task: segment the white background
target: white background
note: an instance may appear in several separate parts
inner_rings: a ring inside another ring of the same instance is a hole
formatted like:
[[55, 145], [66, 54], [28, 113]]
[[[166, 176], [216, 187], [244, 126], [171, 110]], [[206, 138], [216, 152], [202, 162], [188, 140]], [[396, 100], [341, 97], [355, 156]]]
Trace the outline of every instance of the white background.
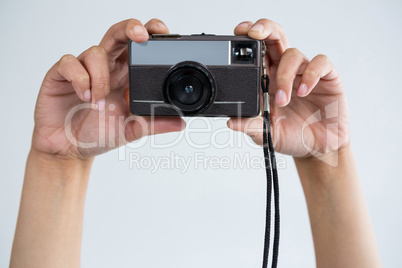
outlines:
[[[352, 142], [384, 267], [402, 267], [401, 170], [402, 121], [399, 107], [402, 101], [401, 74], [402, 48], [401, 25], [402, 2], [398, 0], [354, 1], [343, 0], [335, 1], [312, 0], [300, 1], [217, 1], [163, 0], [149, 1], [0, 1], [0, 267], [7, 267], [9, 258], [18, 210], [26, 157], [30, 147], [34, 106], [39, 87], [46, 72], [63, 54], [70, 53], [76, 55], [98, 42], [109, 27], [120, 20], [132, 17], [145, 21], [154, 17], [162, 18], [173, 32], [184, 34], [205, 32], [230, 35], [234, 26], [241, 21], [267, 17], [280, 23], [286, 30], [291, 46], [299, 49], [311, 58], [320, 53], [328, 55], [342, 75], [347, 92], [350, 109]], [[235, 153], [262, 158], [262, 150], [253, 148], [244, 143], [247, 139], [242, 136], [234, 140], [242, 145], [224, 149], [211, 148], [194, 150], [185, 139], [175, 146], [167, 149], [151, 149], [148, 141], [141, 149], [126, 149], [126, 160], [119, 160], [117, 150], [97, 157], [91, 174], [86, 205], [82, 257], [82, 267], [260, 267], [262, 256], [265, 202], [265, 178], [263, 169], [220, 169], [192, 167], [182, 175], [178, 169], [158, 170], [154, 175], [150, 169], [130, 168], [129, 153], [139, 153], [142, 157], [159, 156], [168, 157], [172, 152], [185, 157], [192, 157], [198, 152], [208, 156], [225, 156], [233, 159]], [[304, 197], [292, 158], [285, 157], [286, 168], [280, 170], [282, 225], [279, 267], [311, 267], [315, 265], [313, 246]], [[201, 133], [190, 136], [195, 141], [209, 141], [212, 133]], [[213, 129], [223, 128], [226, 120], [211, 121]], [[161, 135], [155, 140], [160, 143], [172, 139], [174, 135]], [[223, 143], [227, 138], [224, 133], [218, 140]], [[195, 122], [196, 126], [204, 127], [204, 122]]]

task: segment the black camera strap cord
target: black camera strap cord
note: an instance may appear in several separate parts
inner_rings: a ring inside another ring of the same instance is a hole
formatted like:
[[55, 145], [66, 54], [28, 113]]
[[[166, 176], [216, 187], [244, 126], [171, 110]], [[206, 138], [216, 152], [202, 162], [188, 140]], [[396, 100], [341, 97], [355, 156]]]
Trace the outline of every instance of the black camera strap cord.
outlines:
[[274, 199], [274, 209], [275, 213], [274, 226], [274, 235], [272, 255], [272, 268], [277, 267], [279, 246], [280, 228], [279, 194], [279, 187], [277, 167], [271, 132], [269, 106], [269, 85], [270, 81], [266, 72], [264, 55], [265, 53], [265, 47], [263, 53], [263, 74], [261, 80], [261, 84], [263, 95], [263, 104], [264, 108], [263, 115], [264, 122], [263, 129], [263, 147], [265, 163], [267, 182], [266, 216], [265, 228], [264, 251], [262, 268], [267, 268], [268, 266], [269, 249], [270, 245], [271, 225], [271, 209], [272, 189], [273, 187]]

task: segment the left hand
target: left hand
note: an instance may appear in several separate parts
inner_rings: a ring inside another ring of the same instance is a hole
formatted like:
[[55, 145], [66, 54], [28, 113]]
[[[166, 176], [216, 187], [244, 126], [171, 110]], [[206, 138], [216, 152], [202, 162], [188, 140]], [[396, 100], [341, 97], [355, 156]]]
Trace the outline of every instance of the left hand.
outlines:
[[[60, 157], [64, 159], [92, 159], [97, 155], [147, 135], [179, 131], [185, 127], [185, 123], [180, 117], [148, 117], [134, 116], [130, 114], [128, 100], [128, 53], [127, 49], [129, 39], [139, 43], [147, 42], [150, 34], [166, 34], [170, 32], [162, 21], [154, 19], [143, 25], [139, 20], [129, 19], [113, 25], [107, 32], [98, 46], [93, 46], [77, 57], [70, 55], [63, 56], [48, 72], [42, 84], [37, 101], [34, 116], [35, 124], [32, 142], [32, 149], [47, 155]], [[83, 107], [74, 112], [73, 108]], [[72, 113], [71, 120], [67, 120]]]

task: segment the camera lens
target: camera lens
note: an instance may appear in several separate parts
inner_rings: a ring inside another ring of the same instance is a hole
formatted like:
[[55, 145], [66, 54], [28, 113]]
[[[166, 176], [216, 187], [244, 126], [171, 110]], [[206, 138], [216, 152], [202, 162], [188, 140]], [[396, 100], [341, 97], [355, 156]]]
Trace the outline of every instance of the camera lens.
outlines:
[[196, 62], [191, 62], [187, 61], [185, 62], [181, 62], [170, 69], [165, 79], [164, 91], [165, 101], [175, 106], [185, 115], [196, 115], [208, 108], [213, 101], [215, 94], [215, 89], [216, 87], [212, 76], [206, 67]]
[[202, 96], [203, 90], [203, 86], [202, 84], [196, 77], [189, 74], [186, 74], [181, 77], [178, 78], [176, 82], [173, 86], [171, 94], [173, 99], [177, 100], [181, 103], [190, 105], [196, 103]]

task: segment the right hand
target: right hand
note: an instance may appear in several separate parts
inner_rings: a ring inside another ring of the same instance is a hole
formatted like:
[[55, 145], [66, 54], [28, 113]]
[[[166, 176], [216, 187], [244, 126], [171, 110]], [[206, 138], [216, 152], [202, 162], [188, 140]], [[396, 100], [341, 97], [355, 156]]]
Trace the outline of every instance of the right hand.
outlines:
[[[319, 55], [310, 60], [301, 52], [294, 48], [289, 48], [287, 38], [282, 28], [276, 23], [267, 19], [261, 19], [254, 23], [247, 21], [239, 24], [235, 29], [235, 35], [247, 35], [253, 39], [263, 40], [267, 47], [266, 59], [268, 72], [271, 80], [269, 92], [271, 97], [270, 108], [271, 124], [274, 145], [277, 152], [303, 158], [313, 156], [322, 157], [349, 145], [349, 135], [348, 112], [345, 91], [340, 76], [333, 65], [325, 55]], [[259, 116], [254, 118], [233, 118], [228, 121], [228, 125], [231, 129], [248, 134], [257, 144], [262, 145], [263, 141], [263, 118]]]
[[[77, 57], [70, 55], [63, 56], [48, 72], [42, 84], [37, 101], [34, 116], [35, 124], [32, 143], [32, 149], [46, 154], [76, 159], [91, 159], [96, 155], [138, 139], [146, 135], [178, 131], [182, 130], [185, 126], [185, 122], [179, 117], [164, 118], [160, 117], [151, 118], [147, 117], [131, 116], [128, 103], [128, 60], [127, 45], [129, 39], [139, 43], [147, 42], [149, 34], [165, 34], [170, 32], [163, 22], [157, 19], [151, 20], [143, 26], [138, 20], [130, 19], [114, 24], [107, 32], [98, 46], [93, 46]], [[82, 103], [91, 103], [92, 108], [79, 109], [72, 118], [71, 123], [72, 136], [78, 141], [87, 143], [97, 142], [97, 146], [90, 148], [83, 148], [72, 144], [66, 134], [65, 119], [71, 109]], [[100, 133], [105, 133], [105, 146], [99, 146], [99, 139]], [[105, 126], [99, 118], [99, 112], [105, 112]], [[109, 118], [114, 118], [116, 123], [109, 127]]]

